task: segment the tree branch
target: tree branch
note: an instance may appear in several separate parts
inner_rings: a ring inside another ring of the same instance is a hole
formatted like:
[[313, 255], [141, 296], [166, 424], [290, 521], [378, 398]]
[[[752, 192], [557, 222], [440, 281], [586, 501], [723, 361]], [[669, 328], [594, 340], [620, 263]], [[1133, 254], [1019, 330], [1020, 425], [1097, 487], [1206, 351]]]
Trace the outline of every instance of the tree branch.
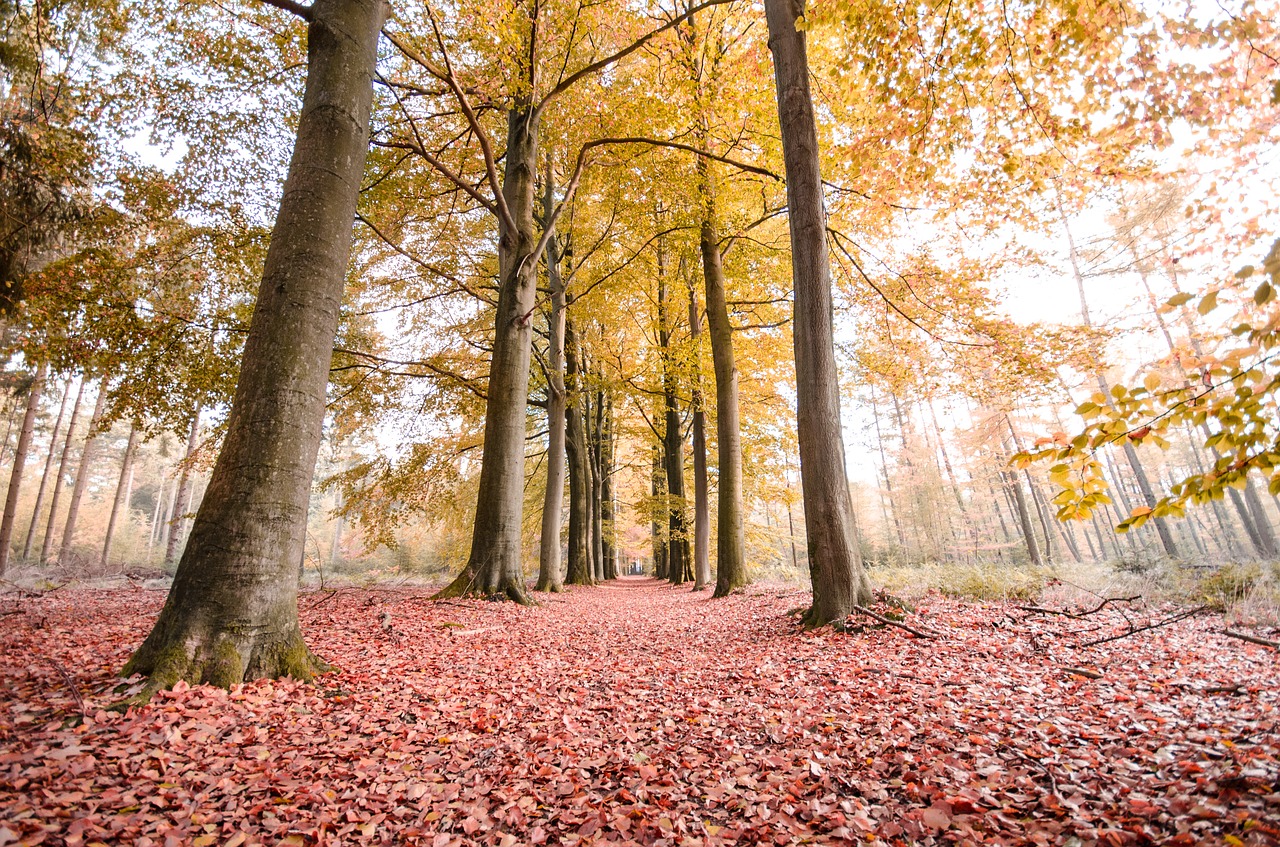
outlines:
[[311, 7], [298, 3], [293, 0], [260, 0], [263, 4], [294, 14], [306, 21], [311, 22], [313, 19], [313, 12]]

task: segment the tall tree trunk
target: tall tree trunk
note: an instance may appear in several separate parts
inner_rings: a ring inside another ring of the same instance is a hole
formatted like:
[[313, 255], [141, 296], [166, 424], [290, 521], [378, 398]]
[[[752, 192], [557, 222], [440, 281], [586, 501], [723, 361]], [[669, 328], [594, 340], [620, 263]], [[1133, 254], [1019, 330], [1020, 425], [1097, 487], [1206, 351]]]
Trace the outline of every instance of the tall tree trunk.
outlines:
[[[1057, 207], [1068, 242], [1070, 263], [1077, 286], [1081, 303], [1083, 324], [1087, 327], [1092, 326], [1084, 285], [1084, 278], [1079, 266], [1074, 238], [1067, 220], [1059, 191], [1057, 198]], [[1141, 495], [1147, 508], [1154, 508], [1157, 501], [1144, 469], [1135, 449], [1128, 439], [1123, 439], [1123, 451], [1132, 470]], [[1171, 558], [1178, 558], [1179, 554], [1176, 544], [1164, 518], [1157, 517], [1152, 519], [1164, 551]], [[1110, 393], [1110, 388], [1101, 372], [1096, 374], [1099, 389], [1108, 405], [1114, 408], [1114, 401]]]
[[1033, 565], [1040, 567], [1044, 564], [1036, 539], [1028, 505], [1022, 487], [1015, 471], [1001, 472], [1006, 488], [1012, 497], [1017, 517], [1028, 551], [1029, 557]]
[[293, 154], [267, 256], [223, 443], [164, 607], [152, 631], [125, 668], [125, 674], [141, 673], [151, 677], [140, 698], [181, 680], [227, 686], [250, 678], [287, 676], [305, 680], [326, 666], [304, 645], [297, 610], [298, 566], [303, 554], [309, 498], [322, 431], [327, 383], [352, 241], [352, 225], [366, 157], [377, 44], [385, 13], [384, 0], [313, 0], [308, 31], [308, 75]]
[[745, 544], [742, 455], [739, 406], [739, 376], [735, 360], [716, 214], [715, 191], [709, 163], [704, 158], [698, 163], [704, 187], [704, 214], [700, 229], [700, 241], [706, 293], [708, 330], [710, 335], [716, 387], [717, 475], [717, 563], [715, 597], [724, 597], [736, 588], [749, 584], [745, 561]]
[[892, 482], [889, 474], [884, 439], [880, 423], [874, 387], [871, 387], [871, 395], [873, 418], [884, 483], [884, 488], [887, 496], [893, 526], [903, 555], [907, 555], [907, 544], [904, 531], [901, 525], [898, 515], [898, 507], [895, 499]]
[[10, 548], [16, 517], [16, 513], [25, 464], [33, 434], [35, 421], [39, 408], [39, 404], [47, 369], [45, 363], [40, 364], [29, 389], [21, 429], [14, 456], [2, 519], [0, 519], [0, 577], [6, 572], [10, 554]]
[[166, 567], [176, 561], [186, 527], [187, 516], [190, 506], [192, 483], [192, 465], [198, 444], [199, 427], [202, 405], [197, 403], [192, 421], [189, 426], [188, 437], [172, 511], [173, 515], [168, 525], [168, 531], [164, 561]]
[[665, 463], [662, 457], [662, 441], [657, 439], [653, 447], [651, 475], [651, 493], [654, 506], [651, 518], [651, 542], [653, 550], [654, 574], [657, 579], [666, 580], [669, 568], [668, 561], [668, 547], [664, 519], [666, 510], [665, 473]]
[[50, 502], [50, 509], [38, 563], [42, 565], [49, 561], [52, 553], [58, 512], [58, 506], [73, 448], [75, 431], [86, 382], [82, 379], [76, 396], [63, 445]]
[[835, 363], [831, 285], [815, 119], [809, 85], [805, 35], [794, 26], [803, 13], [803, 4], [789, 0], [765, 0], [770, 49], [773, 54], [781, 134], [785, 164], [794, 285], [793, 333], [797, 376], [797, 423], [813, 602], [804, 620], [809, 627], [843, 622], [855, 606], [871, 602], [871, 586], [861, 561], [853, 509], [847, 480], [841, 428], [838, 376]]
[[694, 486], [694, 591], [699, 591], [711, 584], [713, 578], [709, 561], [710, 537], [709, 488], [708, 484], [704, 400], [702, 390], [701, 351], [701, 311], [698, 305], [696, 290], [690, 284], [689, 293], [689, 309], [690, 329], [694, 350], [692, 357], [694, 365], [691, 398], [692, 424], [692, 443]]
[[100, 386], [94, 410], [91, 416], [74, 483], [58, 556], [58, 563], [64, 566], [71, 563], [72, 551], [79, 510], [99, 442], [97, 430], [105, 410], [106, 387], [105, 382]]
[[684, 479], [684, 442], [679, 411], [675, 363], [671, 347], [671, 325], [666, 281], [660, 269], [657, 281], [660, 353], [662, 358], [664, 410], [664, 429], [663, 456], [666, 475], [666, 501], [668, 521], [667, 544], [667, 580], [673, 584], [680, 584], [692, 578]]
[[603, 508], [602, 431], [603, 427], [602, 396], [597, 387], [591, 394], [590, 412], [588, 428], [589, 434], [589, 461], [591, 473], [591, 547], [593, 574], [597, 582], [605, 581], [605, 572], [603, 534]]
[[52, 470], [55, 459], [58, 455], [58, 437], [66, 410], [73, 378], [69, 376], [63, 390], [58, 414], [50, 438], [48, 452], [22, 551], [21, 560], [25, 563], [29, 558]]
[[527, 402], [532, 335], [530, 316], [535, 308], [537, 231], [534, 216], [535, 177], [537, 169], [538, 115], [525, 92], [507, 114], [508, 133], [502, 193], [512, 221], [501, 215], [498, 230], [499, 290], [487, 396], [480, 478], [470, 555], [464, 569], [438, 596], [443, 598], [469, 594], [504, 595], [517, 603], [528, 604], [521, 559]]
[[602, 482], [601, 486], [602, 496], [601, 506], [602, 512], [602, 544], [604, 564], [604, 579], [609, 580], [619, 578], [618, 549], [616, 535], [614, 504], [613, 470], [615, 454], [614, 411], [611, 393], [606, 391], [603, 395], [602, 402], [603, 417], [601, 463]]
[[105, 571], [109, 564], [111, 550], [118, 521], [122, 512], [127, 512], [127, 504], [131, 492], [133, 479], [133, 463], [141, 431], [135, 424], [131, 428], [122, 461], [120, 476], [106, 532], [99, 568]]
[[[566, 292], [560, 265], [561, 257], [557, 235], [553, 233], [548, 241], [545, 259], [550, 290], [550, 308], [548, 313], [547, 414], [548, 427], [547, 478], [544, 496], [539, 549], [539, 573], [536, 591], [559, 592], [563, 590], [563, 577], [561, 567], [561, 533], [566, 467], [566, 406], [564, 366]], [[543, 204], [544, 215], [549, 218], [554, 207], [555, 197], [550, 158], [548, 156]]]
[[589, 538], [590, 513], [589, 508], [589, 474], [587, 456], [588, 451], [582, 413], [583, 386], [578, 358], [577, 339], [572, 322], [566, 322], [565, 349], [568, 375], [566, 415], [566, 446], [569, 481], [568, 561], [565, 582], [571, 585], [590, 585], [594, 583], [590, 563]]

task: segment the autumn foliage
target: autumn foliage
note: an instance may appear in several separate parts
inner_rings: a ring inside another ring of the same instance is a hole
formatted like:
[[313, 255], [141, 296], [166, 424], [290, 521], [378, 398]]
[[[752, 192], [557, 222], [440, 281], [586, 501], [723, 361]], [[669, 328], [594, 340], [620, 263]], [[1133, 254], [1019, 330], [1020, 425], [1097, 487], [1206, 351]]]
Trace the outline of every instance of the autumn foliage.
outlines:
[[475, 601], [430, 602], [422, 591], [350, 589], [304, 594], [301, 614], [312, 645], [341, 668], [309, 685], [277, 679], [219, 689], [181, 685], [122, 715], [105, 709], [126, 689], [115, 674], [164, 599], [158, 591], [64, 591], [6, 600], [0, 610], [0, 844], [665, 844], [798, 843], [1274, 844], [1280, 836], [1278, 657], [1271, 649], [1227, 638], [1208, 614], [1090, 648], [1074, 646], [1165, 618], [1165, 610], [1115, 602], [1084, 620], [1032, 612], [1010, 604], [968, 605], [929, 596], [906, 619], [941, 636], [922, 641], [894, 627], [805, 633], [788, 610], [805, 600], [797, 591], [759, 588], [718, 601], [641, 578], [554, 596], [535, 608]]

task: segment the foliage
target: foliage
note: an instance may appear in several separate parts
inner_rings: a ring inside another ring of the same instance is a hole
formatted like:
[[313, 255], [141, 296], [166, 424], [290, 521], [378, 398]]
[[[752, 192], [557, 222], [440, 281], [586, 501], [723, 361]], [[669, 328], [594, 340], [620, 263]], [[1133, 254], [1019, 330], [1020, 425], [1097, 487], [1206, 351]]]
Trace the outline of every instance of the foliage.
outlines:
[[1111, 502], [1097, 451], [1105, 445], [1121, 442], [1170, 447], [1170, 435], [1189, 426], [1207, 429], [1202, 446], [1216, 457], [1206, 472], [1189, 474], [1177, 483], [1153, 506], [1139, 505], [1117, 526], [1120, 531], [1140, 526], [1153, 517], [1184, 517], [1187, 506], [1222, 498], [1228, 487], [1243, 488], [1252, 470], [1268, 476], [1271, 494], [1280, 493], [1280, 432], [1276, 423], [1275, 394], [1280, 378], [1275, 361], [1280, 352], [1280, 307], [1275, 288], [1280, 285], [1280, 240], [1276, 240], [1258, 272], [1250, 265], [1197, 298], [1187, 291], [1167, 300], [1162, 309], [1171, 312], [1194, 303], [1196, 313], [1206, 317], [1220, 308], [1233, 310], [1212, 348], [1174, 350], [1134, 386], [1114, 385], [1110, 398], [1099, 393], [1075, 409], [1086, 425], [1074, 439], [1061, 432], [1041, 440], [1034, 451], [1014, 457], [1017, 467], [1036, 461], [1053, 461], [1049, 479], [1063, 490], [1054, 498], [1060, 518], [1087, 519], [1098, 506]]
[[[435, 845], [698, 840], [704, 843], [925, 843], [956, 839], [982, 843], [1209, 840], [1262, 846], [1275, 839], [1273, 781], [1280, 745], [1275, 724], [1274, 659], [1266, 648], [1224, 638], [1204, 616], [1098, 647], [1073, 650], [1078, 620], [1030, 616], [1012, 604], [968, 605], [929, 596], [906, 619], [943, 633], [943, 641], [918, 641], [892, 627], [858, 634], [801, 634], [787, 612], [795, 593], [751, 591], [710, 604], [696, 594], [634, 582], [608, 589], [580, 590], [534, 609], [472, 601], [433, 604], [416, 591], [348, 590], [304, 594], [301, 613], [315, 646], [343, 667], [308, 686], [292, 680], [258, 681], [226, 690], [181, 685], [126, 715], [102, 710], [129, 687], [114, 675], [139, 627], [158, 611], [159, 594], [63, 589], [39, 598], [9, 598], [0, 625], [4, 768], [0, 837], [111, 842], [172, 839], [198, 845], [339, 841]], [[1102, 636], [1126, 632], [1125, 616], [1108, 607], [1090, 619]], [[581, 638], [585, 620], [610, 640], [609, 661]], [[1130, 783], [1138, 769], [1167, 790], [1139, 796]], [[200, 810], [175, 820], [165, 804], [198, 803]], [[1064, 672], [1063, 665], [1106, 673], [1096, 682]], [[1163, 610], [1127, 613], [1155, 621]]]

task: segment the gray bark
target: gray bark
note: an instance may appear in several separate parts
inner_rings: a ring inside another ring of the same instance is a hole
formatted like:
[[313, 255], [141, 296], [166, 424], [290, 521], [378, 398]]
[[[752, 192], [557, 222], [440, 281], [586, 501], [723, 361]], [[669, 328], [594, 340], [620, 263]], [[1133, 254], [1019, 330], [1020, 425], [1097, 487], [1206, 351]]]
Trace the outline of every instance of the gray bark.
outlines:
[[710, 519], [704, 401], [701, 387], [702, 383], [700, 345], [702, 332], [700, 311], [695, 290], [691, 285], [689, 292], [689, 312], [691, 336], [694, 347], [694, 372], [691, 398], [692, 424], [692, 445], [694, 492], [694, 567], [695, 583], [692, 590], [701, 590], [711, 584], [713, 579], [709, 560], [710, 542]]
[[665, 276], [660, 265], [657, 283], [657, 299], [660, 353], [662, 359], [664, 408], [663, 457], [666, 482], [667, 540], [667, 580], [675, 586], [692, 579], [689, 532], [684, 479], [684, 441], [681, 426], [676, 369], [671, 350], [671, 326]]
[[527, 401], [532, 337], [531, 316], [535, 307], [537, 258], [534, 254], [537, 238], [533, 209], [537, 163], [538, 116], [525, 93], [508, 113], [508, 135], [502, 193], [515, 227], [501, 216], [498, 231], [499, 289], [487, 398], [481, 468], [471, 549], [466, 567], [438, 596], [503, 595], [519, 603], [530, 603], [525, 587], [521, 558]]
[[10, 479], [4, 506], [3, 517], [0, 521], [0, 577], [6, 572], [10, 553], [10, 545], [16, 520], [16, 512], [25, 465], [31, 442], [47, 367], [42, 363], [39, 367], [29, 390], [17, 446], [16, 445]]
[[50, 509], [38, 563], [43, 565], [49, 561], [52, 552], [59, 502], [69, 464], [70, 457], [73, 447], [75, 430], [86, 382], [82, 380], [78, 389], [59, 461], [58, 470], [50, 500]]
[[69, 376], [63, 390], [59, 410], [50, 438], [48, 452], [31, 517], [21, 556], [21, 561], [26, 562], [29, 558], [52, 470], [55, 459], [58, 455], [58, 437], [65, 414], [73, 379]]
[[[561, 554], [561, 531], [566, 469], [566, 407], [564, 364], [566, 291], [560, 266], [561, 258], [557, 237], [553, 234], [549, 239], [545, 258], [550, 290], [550, 308], [548, 313], [547, 398], [548, 443], [547, 460], [547, 478], [543, 505], [539, 551], [539, 574], [536, 590], [558, 592], [563, 590]], [[549, 217], [555, 202], [550, 163], [548, 159], [543, 205], [544, 215]]]
[[797, 424], [813, 603], [804, 620], [809, 627], [843, 622], [856, 606], [871, 602], [871, 587], [861, 560], [853, 510], [845, 468], [845, 453], [842, 439], [838, 379], [834, 351], [831, 281], [815, 120], [809, 84], [805, 34], [795, 29], [795, 22], [803, 13], [803, 5], [789, 0], [766, 0], [765, 7], [774, 65], [780, 125], [785, 164], [794, 285], [793, 333], [797, 376]]
[[302, 559], [311, 486], [321, 438], [330, 365], [351, 249], [353, 220], [366, 158], [377, 44], [386, 9], [383, 0], [314, 0], [308, 32], [308, 74], [294, 150], [270, 243], [223, 443], [164, 607], [149, 636], [125, 668], [125, 674], [141, 673], [151, 677], [141, 699], [180, 680], [226, 686], [249, 678], [285, 676], [307, 679], [327, 666], [308, 650], [302, 638], [297, 609], [298, 563]]
[[106, 386], [104, 382], [100, 387], [94, 410], [91, 416], [80, 461], [78, 466], [60, 546], [58, 561], [63, 565], [71, 563], [72, 550], [76, 525], [78, 521], [78, 514], [93, 462], [96, 458], [99, 434], [97, 430], [105, 410]]
[[576, 336], [572, 323], [567, 321], [565, 350], [568, 376], [566, 415], [566, 448], [569, 477], [569, 517], [566, 583], [573, 585], [590, 585], [594, 583], [590, 564], [589, 537], [590, 514], [589, 509], [589, 475], [587, 456], [588, 451], [582, 411], [582, 390]]
[[109, 565], [111, 549], [115, 535], [117, 524], [122, 512], [127, 512], [127, 505], [132, 487], [133, 475], [133, 463], [141, 432], [135, 424], [131, 429], [123, 457], [120, 476], [106, 532], [99, 568], [105, 570]]
[[185, 531], [192, 490], [192, 465], [198, 444], [199, 426], [202, 406], [197, 404], [189, 428], [187, 441], [172, 512], [172, 517], [168, 525], [168, 531], [164, 561], [166, 567], [175, 562]]
[[750, 581], [746, 571], [742, 455], [739, 403], [739, 385], [728, 312], [725, 281], [716, 220], [714, 187], [711, 183], [709, 166], [704, 160], [699, 163], [704, 175], [704, 215], [700, 230], [700, 246], [703, 263], [708, 323], [716, 385], [717, 476], [717, 563], [715, 597], [723, 597]]

